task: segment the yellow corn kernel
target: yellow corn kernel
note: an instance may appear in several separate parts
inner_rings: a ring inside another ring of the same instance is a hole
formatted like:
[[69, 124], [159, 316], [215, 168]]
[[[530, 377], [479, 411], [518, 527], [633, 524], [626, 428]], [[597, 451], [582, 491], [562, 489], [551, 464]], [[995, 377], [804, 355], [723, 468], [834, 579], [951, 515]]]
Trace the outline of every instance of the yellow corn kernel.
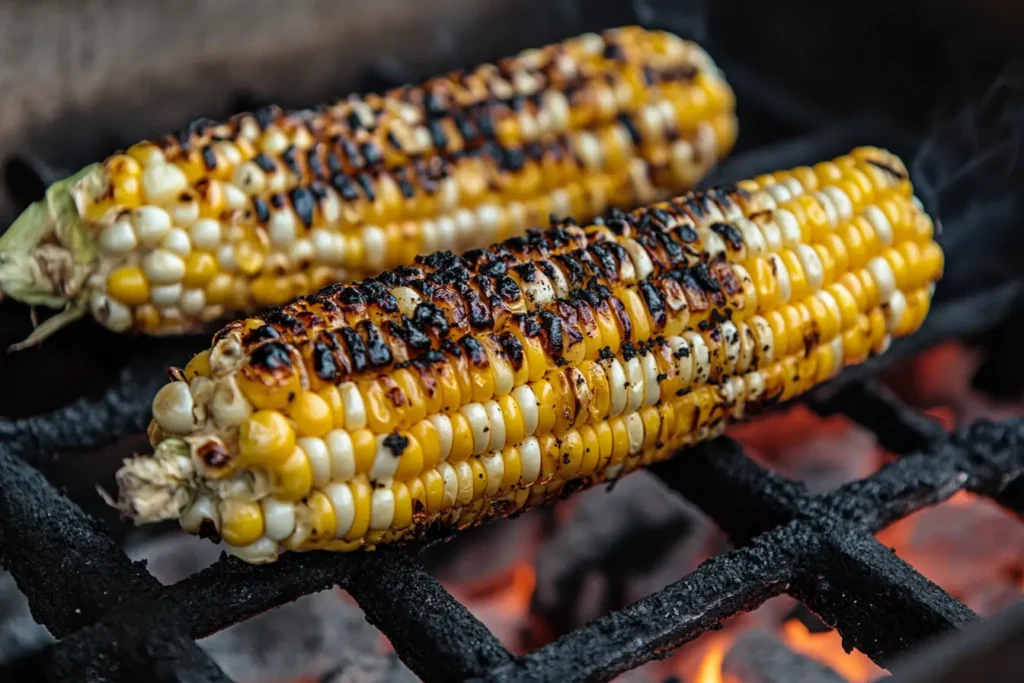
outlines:
[[289, 407], [289, 415], [296, 425], [296, 429], [302, 436], [322, 436], [333, 428], [333, 413], [331, 408], [325, 400], [317, 394], [309, 391], [304, 391], [298, 395]]
[[274, 468], [273, 473], [275, 481], [275, 496], [282, 500], [296, 501], [301, 499], [309, 493], [313, 483], [313, 474], [312, 467], [306, 454], [301, 448], [296, 447], [290, 456]]
[[111, 272], [106, 281], [107, 291], [112, 297], [125, 304], [132, 305], [143, 304], [149, 300], [150, 292], [149, 282], [140, 267], [132, 265], [126, 265]]
[[239, 435], [239, 453], [246, 463], [272, 468], [280, 466], [293, 455], [295, 448], [295, 433], [285, 416], [275, 410], [261, 410], [254, 413], [241, 424]]
[[219, 511], [221, 520], [220, 529], [221, 536], [226, 543], [233, 546], [245, 546], [255, 542], [262, 536], [264, 529], [264, 520], [261, 506], [257, 503], [249, 501], [238, 501], [228, 500], [220, 503]]
[[211, 351], [207, 349], [194, 356], [184, 368], [186, 380], [190, 381], [197, 376], [208, 377], [211, 372], [209, 360]]

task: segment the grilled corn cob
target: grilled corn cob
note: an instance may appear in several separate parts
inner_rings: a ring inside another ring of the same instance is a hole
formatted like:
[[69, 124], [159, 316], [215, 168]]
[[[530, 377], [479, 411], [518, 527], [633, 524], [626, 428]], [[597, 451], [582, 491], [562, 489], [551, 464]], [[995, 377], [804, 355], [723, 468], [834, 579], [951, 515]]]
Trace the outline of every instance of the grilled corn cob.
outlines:
[[120, 510], [140, 522], [178, 518], [187, 531], [220, 536], [232, 552], [250, 562], [272, 562], [282, 549], [352, 550], [422, 536], [431, 523], [457, 529], [558, 497], [665, 457], [681, 446], [710, 438], [765, 405], [797, 396], [917, 329], [928, 312], [933, 286], [943, 270], [943, 256], [899, 159], [881, 150], [864, 147], [834, 161], [764, 176], [731, 188], [689, 195], [580, 227], [570, 220], [458, 257], [442, 251], [358, 284], [331, 286], [310, 297], [229, 325], [156, 395], [149, 434], [156, 455], [129, 459], [118, 473]]
[[546, 221], [550, 213], [587, 219], [611, 207], [647, 203], [688, 187], [731, 148], [736, 132], [733, 95], [708, 56], [697, 46], [669, 34], [627, 28], [587, 35], [465, 73], [459, 72], [379, 96], [354, 97], [320, 110], [287, 113], [273, 107], [218, 123], [200, 119], [178, 134], [136, 145], [57, 184], [0, 238], [0, 290], [25, 303], [65, 308], [37, 329], [23, 345], [34, 343], [87, 312], [114, 331], [135, 330], [153, 334], [195, 331], [226, 315], [283, 303], [331, 283], [355, 279], [411, 262], [414, 255], [441, 249], [463, 250], [501, 240]]

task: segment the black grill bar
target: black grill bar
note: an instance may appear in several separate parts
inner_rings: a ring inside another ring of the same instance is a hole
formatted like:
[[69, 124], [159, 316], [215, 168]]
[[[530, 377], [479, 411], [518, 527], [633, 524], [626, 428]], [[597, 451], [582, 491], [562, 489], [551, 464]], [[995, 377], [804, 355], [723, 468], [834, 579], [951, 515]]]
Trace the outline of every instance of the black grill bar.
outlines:
[[766, 600], [784, 592], [793, 577], [799, 554], [805, 552], [803, 543], [814, 544], [814, 538], [799, 537], [794, 529], [783, 527], [738, 550], [718, 556], [704, 563], [694, 572], [664, 589], [625, 608], [604, 616], [550, 644], [494, 670], [480, 680], [493, 681], [604, 681], [653, 659], [666, 657], [674, 649], [716, 626], [729, 616], [756, 608]]
[[977, 620], [972, 611], [927, 579], [865, 532], [842, 525], [822, 527], [820, 551], [805, 556], [798, 578], [788, 591], [843, 636], [844, 645], [858, 649], [877, 662], [882, 663], [944, 633]]
[[[34, 617], [56, 637], [64, 637], [100, 619], [104, 613], [121, 605], [150, 599], [161, 587], [145, 570], [144, 566], [130, 561], [115, 542], [73, 503], [54, 489], [37, 470], [7, 453], [0, 452], [0, 561], [14, 576], [19, 587], [29, 600]], [[90, 656], [74, 665], [58, 657], [47, 660], [45, 667], [58, 680], [74, 680], [91, 666], [104, 665], [100, 680], [138, 680], [120, 665], [145, 659], [143, 668], [156, 672], [168, 666], [157, 651], [157, 643], [172, 644], [175, 678], [164, 677], [160, 680], [192, 680], [227, 681], [222, 673], [194, 643], [185, 638], [161, 639], [158, 633], [150, 632], [142, 642], [126, 633], [124, 638], [97, 640], [96, 644], [107, 644], [86, 653]], [[103, 650], [110, 652], [110, 657], [100, 657]]]

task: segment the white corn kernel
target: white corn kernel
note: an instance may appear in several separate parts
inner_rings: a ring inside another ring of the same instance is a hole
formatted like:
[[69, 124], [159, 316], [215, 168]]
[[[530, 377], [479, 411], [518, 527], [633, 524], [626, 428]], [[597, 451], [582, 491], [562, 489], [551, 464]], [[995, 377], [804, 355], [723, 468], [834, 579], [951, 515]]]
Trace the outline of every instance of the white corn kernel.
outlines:
[[158, 306], [171, 306], [178, 302], [183, 290], [181, 283], [175, 283], [168, 285], [158, 285], [150, 287], [150, 302]]
[[646, 280], [654, 270], [653, 264], [646, 250], [639, 243], [632, 239], [625, 239], [620, 242], [629, 256], [633, 264], [637, 281]]
[[194, 400], [188, 385], [184, 382], [176, 381], [164, 385], [157, 393], [152, 402], [152, 410], [154, 418], [162, 430], [170, 434], [189, 434], [199, 425], [194, 415]]
[[188, 181], [184, 172], [174, 164], [164, 163], [147, 165], [142, 174], [141, 181], [143, 195], [147, 201], [158, 204], [166, 203], [188, 187]]
[[795, 246], [794, 251], [803, 269], [809, 290], [812, 293], [816, 292], [821, 287], [824, 277], [824, 267], [817, 253], [811, 246], [802, 243]]
[[183, 260], [175, 254], [163, 249], [157, 249], [148, 253], [142, 258], [141, 265], [142, 270], [148, 280], [153, 284], [169, 284], [180, 282], [185, 272], [185, 265]]
[[318, 488], [325, 486], [331, 479], [331, 459], [327, 444], [322, 439], [315, 437], [304, 437], [297, 440], [297, 444], [305, 453], [311, 465], [313, 476], [313, 485]]
[[773, 253], [769, 255], [769, 261], [776, 280], [779, 286], [779, 303], [782, 304], [788, 303], [792, 295], [792, 289], [788, 271], [785, 266], [784, 262], [778, 254]]
[[171, 228], [164, 236], [160, 244], [162, 248], [182, 258], [188, 255], [191, 251], [192, 246], [190, 238], [185, 230], [178, 228]]
[[213, 219], [205, 218], [196, 221], [191, 224], [188, 229], [189, 235], [194, 246], [198, 249], [211, 250], [216, 248], [220, 244], [221, 236], [220, 222]]
[[295, 503], [283, 501], [267, 496], [260, 500], [264, 521], [264, 533], [267, 538], [277, 542], [285, 541], [295, 530]]
[[220, 527], [220, 514], [216, 504], [210, 495], [199, 494], [185, 510], [179, 519], [180, 527], [188, 533], [197, 534], [201, 531], [204, 523], [209, 522], [213, 524], [214, 528], [219, 531]]
[[866, 266], [878, 289], [881, 303], [885, 303], [889, 301], [897, 291], [896, 288], [895, 275], [888, 261], [880, 256], [871, 259]]
[[710, 353], [706, 343], [703, 338], [699, 333], [691, 331], [683, 332], [683, 337], [688, 344], [693, 358], [693, 383], [698, 385], [706, 383], [710, 376], [711, 364]]
[[340, 392], [345, 414], [345, 427], [350, 431], [365, 427], [367, 421], [364, 402], [361, 395], [355, 383], [351, 382], [345, 382], [338, 387]]
[[627, 361], [625, 365], [625, 372], [628, 383], [627, 403], [626, 412], [633, 413], [637, 411], [643, 406], [645, 397], [644, 380], [643, 368], [639, 358], [635, 356]]
[[378, 488], [373, 491], [371, 501], [370, 530], [386, 530], [390, 528], [394, 517], [395, 505], [394, 494], [390, 487], [385, 488]]
[[296, 218], [292, 211], [286, 209], [273, 212], [268, 223], [268, 233], [272, 245], [279, 249], [288, 249], [296, 238], [297, 224]]
[[489, 443], [489, 434], [490, 428], [487, 413], [483, 406], [479, 403], [473, 402], [463, 406], [458, 410], [468, 421], [472, 433], [473, 447], [472, 455], [478, 455], [486, 451]]
[[141, 206], [132, 211], [132, 222], [136, 237], [140, 243], [146, 246], [156, 246], [171, 227], [172, 223], [169, 214], [158, 206]]
[[387, 445], [388, 435], [378, 435], [376, 438], [376, 449], [374, 457], [369, 473], [370, 481], [388, 484], [392, 479], [397, 469], [400, 457], [393, 452], [392, 448]]
[[628, 440], [628, 452], [631, 456], [640, 453], [642, 449], [644, 438], [644, 427], [642, 419], [639, 413], [634, 412], [627, 415], [624, 419]]
[[484, 496], [491, 496], [496, 493], [501, 483], [504, 473], [504, 461], [501, 451], [494, 451], [490, 453], [480, 456], [480, 461], [485, 471], [487, 479], [487, 483], [484, 492]]
[[520, 454], [521, 466], [521, 477], [524, 485], [529, 485], [534, 483], [537, 479], [541, 471], [541, 456], [539, 443], [537, 439], [531, 436], [525, 439], [518, 448]]
[[345, 482], [355, 476], [356, 468], [353, 446], [349, 432], [342, 429], [330, 430], [325, 437], [325, 442], [330, 456], [330, 481]]
[[442, 462], [447, 459], [450, 453], [453, 441], [453, 432], [450, 420], [446, 415], [435, 414], [428, 417], [428, 419], [435, 428], [438, 433], [440, 446], [440, 453], [439, 458]]
[[642, 358], [641, 363], [643, 368], [645, 392], [644, 405], [649, 406], [655, 405], [660, 400], [660, 389], [658, 381], [658, 375], [660, 374], [654, 353], [647, 352]]
[[629, 396], [629, 384], [624, 370], [618, 358], [601, 359], [600, 363], [608, 379], [610, 394], [610, 400], [609, 417], [617, 417], [625, 410]]
[[388, 264], [387, 243], [385, 234], [382, 228], [372, 225], [363, 227], [361, 234], [364, 245], [364, 253], [367, 267], [373, 271], [381, 270]]
[[864, 209], [864, 216], [872, 226], [882, 246], [890, 246], [893, 242], [893, 230], [891, 224], [883, 211], [878, 206], [870, 205]]
[[323, 492], [330, 501], [335, 513], [336, 525], [335, 538], [342, 538], [349, 532], [355, 519], [355, 503], [353, 494], [347, 483], [333, 483], [323, 488]]
[[458, 478], [455, 469], [447, 462], [442, 462], [437, 465], [436, 469], [442, 478], [443, 485], [442, 508], [447, 509], [454, 506], [458, 496]]
[[524, 384], [517, 387], [512, 391], [512, 396], [521, 412], [524, 426], [524, 432], [525, 436], [531, 436], [535, 433], [538, 423], [539, 416], [536, 396], [529, 385]]
[[780, 209], [775, 212], [775, 220], [780, 230], [784, 246], [791, 247], [802, 242], [802, 234], [799, 223], [794, 215], [789, 211], [785, 209]]
[[487, 450], [494, 451], [499, 451], [506, 446], [506, 434], [504, 416], [499, 406], [496, 401], [491, 400], [486, 402], [483, 406], [488, 418], [489, 430], [489, 437]]
[[236, 167], [233, 177], [233, 183], [247, 195], [254, 195], [262, 193], [265, 190], [267, 181], [266, 174], [256, 163], [250, 161], [241, 164]]
[[249, 564], [267, 564], [275, 562], [278, 558], [280, 550], [278, 543], [266, 537], [263, 537], [249, 545], [238, 547], [225, 543], [226, 548], [230, 554]]
[[102, 230], [98, 240], [99, 248], [105, 253], [112, 256], [119, 256], [129, 253], [137, 246], [138, 242], [130, 220], [122, 217]]
[[723, 371], [724, 375], [730, 375], [736, 372], [740, 357], [742, 342], [738, 328], [732, 321], [726, 320], [721, 323], [721, 335], [722, 341], [725, 351], [725, 355]]

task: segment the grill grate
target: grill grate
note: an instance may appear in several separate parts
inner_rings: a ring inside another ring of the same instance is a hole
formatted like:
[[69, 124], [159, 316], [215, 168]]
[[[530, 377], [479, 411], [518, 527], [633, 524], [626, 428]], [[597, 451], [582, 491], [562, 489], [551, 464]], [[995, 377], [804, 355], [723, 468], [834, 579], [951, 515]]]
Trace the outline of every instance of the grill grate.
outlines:
[[[651, 596], [598, 619], [523, 657], [512, 657], [494, 636], [420, 566], [415, 545], [362, 554], [286, 554], [274, 565], [250, 566], [228, 557], [172, 586], [161, 586], [88, 516], [35, 469], [60, 452], [94, 448], [145, 429], [151, 397], [165, 379], [153, 371], [182, 359], [186, 342], [157, 345], [129, 360], [113, 388], [99, 400], [82, 400], [43, 416], [0, 422], [0, 563], [13, 573], [35, 616], [59, 641], [36, 655], [32, 664], [47, 680], [217, 682], [229, 680], [193, 641], [306, 594], [339, 585], [350, 593], [412, 671], [425, 681], [600, 681], [663, 656], [729, 618], [785, 591], [800, 600], [843, 636], [845, 643], [881, 662], [978, 617], [875, 540], [872, 534], [894, 521], [963, 489], [989, 497], [1018, 514], [1024, 514], [1024, 420], [975, 424], [950, 434], [877, 386], [873, 379], [882, 369], [945, 340], [977, 337], [1005, 324], [1020, 309], [1024, 282], [1014, 280], [989, 290], [938, 303], [918, 335], [896, 343], [887, 354], [848, 371], [806, 400], [821, 414], [843, 413], [877, 434], [883, 446], [904, 457], [870, 477], [817, 496], [749, 461], [737, 443], [723, 437], [652, 468], [669, 486], [699, 506], [730, 536], [737, 549], [711, 559], [691, 574]], [[826, 128], [781, 145], [762, 146], [722, 165], [712, 182], [730, 180], [836, 153], [891, 130], [864, 119]]]

